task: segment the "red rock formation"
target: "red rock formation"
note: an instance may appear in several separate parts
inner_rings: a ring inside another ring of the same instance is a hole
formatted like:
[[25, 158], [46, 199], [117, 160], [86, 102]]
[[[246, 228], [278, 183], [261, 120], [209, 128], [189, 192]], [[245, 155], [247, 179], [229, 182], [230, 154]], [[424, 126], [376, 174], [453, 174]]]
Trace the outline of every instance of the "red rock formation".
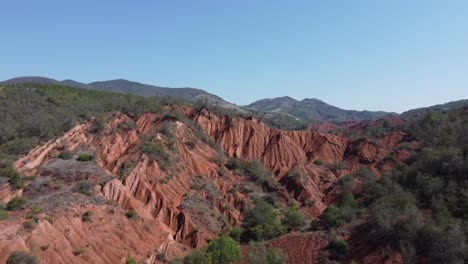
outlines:
[[[170, 258], [183, 253], [188, 248], [173, 239], [174, 231], [162, 224], [156, 220], [143, 219], [129, 220], [116, 208], [99, 206], [69, 208], [66, 212], [56, 214], [53, 223], [41, 219], [32, 232], [25, 232], [20, 224], [15, 221], [0, 221], [0, 228], [1, 232], [0, 247], [1, 251], [0, 262], [5, 263], [9, 255], [16, 250], [30, 251], [34, 254], [44, 263], [124, 263], [125, 259], [129, 253], [137, 260], [146, 260], [149, 256], [163, 252]], [[92, 222], [82, 222], [81, 215], [87, 211], [93, 212]]]
[[[48, 243], [50, 249], [41, 251], [37, 254], [41, 260], [74, 263], [115, 263], [122, 262], [128, 253], [149, 263], [158, 262], [157, 253], [163, 253], [170, 257], [182, 254], [185, 247], [199, 247], [220, 233], [223, 224], [239, 225], [242, 221], [242, 213], [250, 199], [248, 194], [231, 191], [232, 187], [241, 185], [249, 179], [227, 169], [216, 161], [220, 153], [215, 148], [201, 141], [199, 133], [191, 124], [167, 118], [163, 115], [148, 113], [136, 119], [120, 114], [115, 115], [105, 128], [97, 133], [91, 132], [92, 122], [77, 126], [63, 136], [36, 148], [15, 163], [18, 170], [24, 174], [42, 177], [57, 177], [61, 175], [48, 175], [44, 168], [56, 160], [56, 156], [63, 150], [75, 151], [83, 149], [95, 153], [97, 164], [105, 171], [108, 178], [97, 192], [100, 197], [114, 201], [121, 209], [136, 209], [141, 219], [137, 221], [129, 220], [123, 214], [111, 213], [104, 204], [82, 206], [74, 205], [56, 216], [58, 220], [52, 224], [42, 219], [32, 232], [21, 232], [21, 216], [0, 226], [0, 237], [18, 237], [13, 242], [1, 239], [2, 262], [13, 249], [36, 250], [37, 246]], [[314, 203], [304, 207], [306, 212], [314, 216], [320, 215], [330, 203], [334, 202], [333, 196], [340, 192], [333, 185], [339, 177], [359, 169], [363, 166], [377, 167], [387, 155], [393, 151], [404, 138], [403, 134], [390, 134], [377, 143], [366, 141], [354, 141], [328, 134], [311, 131], [282, 131], [270, 128], [255, 118], [244, 119], [218, 116], [208, 112], [181, 108], [181, 110], [219, 144], [227, 156], [260, 160], [273, 172], [273, 176], [286, 188], [282, 194], [285, 200], [294, 199], [302, 203], [310, 200]], [[325, 244], [322, 235], [308, 234], [303, 245], [305, 261], [315, 261], [319, 259], [318, 252]], [[171, 162], [168, 166], [152, 154], [143, 152], [141, 146], [146, 140], [159, 146]], [[81, 222], [80, 215], [86, 210], [93, 210], [96, 221], [91, 224]], [[291, 247], [296, 235], [271, 242], [278, 247]], [[304, 177], [295, 180], [289, 179], [285, 175], [292, 169], [301, 171]], [[83, 255], [77, 258], [72, 251], [78, 247], [85, 247]], [[170, 122], [172, 130], [168, 134], [161, 132], [165, 122]], [[338, 163], [345, 163], [349, 168], [329, 169]], [[3, 190], [0, 198], [11, 199], [11, 193]], [[192, 187], [197, 180], [201, 182], [199, 187]], [[325, 164], [320, 165], [318, 159]]]
[[85, 134], [89, 129], [92, 123], [86, 123], [75, 127], [68, 132], [63, 136], [57, 139], [51, 140], [45, 144], [37, 147], [31, 151], [30, 151], [28, 155], [16, 161], [15, 165], [18, 170], [22, 172], [27, 174], [31, 174], [35, 171], [32, 171], [45, 161], [46, 161], [50, 152], [60, 147], [64, 147], [68, 149], [72, 150], [76, 149], [79, 145], [89, 143], [92, 139], [92, 135], [91, 137]]
[[[270, 128], [254, 118], [247, 119], [233, 118], [215, 115], [206, 111], [191, 113], [192, 118], [203, 128], [206, 133], [217, 140], [229, 156], [263, 160], [264, 165], [272, 170], [278, 178], [283, 177], [288, 171], [297, 167], [305, 171], [309, 180], [286, 184], [287, 189], [292, 192], [294, 198], [302, 201], [311, 200], [316, 203], [306, 210], [314, 216], [319, 216], [328, 205], [325, 201], [334, 201], [331, 197], [326, 198], [326, 191], [337, 178], [358, 170], [363, 167], [368, 167], [378, 174], [376, 169], [399, 143], [405, 138], [405, 133], [389, 133], [378, 143], [367, 140], [351, 140], [328, 134], [312, 131], [282, 131]], [[327, 167], [317, 166], [313, 163], [318, 160], [330, 166], [341, 163], [345, 164], [346, 168], [330, 173]]]

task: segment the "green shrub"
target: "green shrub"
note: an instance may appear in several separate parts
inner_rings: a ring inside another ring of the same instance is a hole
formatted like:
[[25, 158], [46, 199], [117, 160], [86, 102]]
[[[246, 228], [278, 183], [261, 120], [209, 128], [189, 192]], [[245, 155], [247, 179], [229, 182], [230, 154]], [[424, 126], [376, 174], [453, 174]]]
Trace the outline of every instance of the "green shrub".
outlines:
[[287, 178], [292, 180], [295, 181], [301, 180], [304, 176], [300, 171], [295, 170], [291, 170], [287, 172], [286, 176]]
[[245, 173], [253, 180], [258, 183], [259, 183], [265, 188], [270, 191], [275, 190], [276, 188], [276, 184], [273, 179], [270, 172], [266, 169], [261, 161], [257, 160], [252, 160], [254, 161], [249, 162], [245, 168]]
[[117, 128], [121, 130], [127, 131], [135, 129], [137, 127], [134, 121], [132, 120], [127, 120], [123, 122], [118, 124]]
[[334, 206], [328, 206], [321, 216], [320, 219], [322, 225], [328, 228], [333, 227], [338, 227], [344, 224], [345, 222], [342, 213], [341, 209]]
[[262, 199], [255, 199], [255, 206], [251, 209], [247, 210], [244, 221], [243, 226], [245, 230], [242, 235], [241, 240], [244, 242], [248, 242], [251, 240], [257, 241], [265, 239], [270, 239], [276, 237], [280, 235], [284, 232], [283, 226], [281, 224], [278, 213], [273, 206], [269, 203]]
[[238, 190], [237, 186], [233, 186], [232, 188], [231, 186], [230, 193], [231, 193], [235, 194], [236, 192], [237, 194]]
[[97, 118], [93, 120], [90, 130], [91, 133], [97, 133], [103, 130], [105, 126], [104, 127], [104, 122], [101, 118]]
[[139, 217], [138, 213], [133, 209], [129, 209], [125, 214], [126, 217], [130, 219], [135, 219]]
[[4, 168], [3, 167], [0, 171], [0, 174], [1, 176], [9, 178], [9, 183], [12, 188], [17, 189], [21, 189], [25, 187], [24, 181], [23, 180], [19, 172], [12, 166], [8, 166]]
[[145, 140], [140, 147], [142, 152], [157, 160], [160, 167], [164, 169], [165, 168], [169, 165], [170, 161], [170, 156], [165, 152], [164, 147], [161, 143], [154, 143], [149, 140]]
[[16, 210], [18, 210], [22, 209], [27, 202], [27, 199], [23, 197], [17, 197], [13, 198], [7, 203], [6, 208], [7, 210], [11, 211]]
[[238, 170], [241, 172], [245, 171], [244, 170], [245, 162], [242, 160], [234, 157], [230, 157], [227, 162], [225, 166], [230, 170]]
[[423, 219], [419, 209], [416, 207], [414, 197], [406, 192], [399, 193], [394, 193], [383, 196], [374, 202], [371, 207], [369, 222], [373, 225], [376, 235], [382, 237], [391, 242], [397, 242], [403, 239], [415, 239], [418, 231], [422, 226]]
[[210, 241], [207, 248], [206, 252], [208, 256], [210, 256], [212, 263], [216, 264], [220, 264], [239, 263], [241, 260], [241, 252], [239, 244], [231, 238], [227, 236], [220, 236], [214, 240]]
[[349, 249], [348, 245], [345, 241], [335, 238], [333, 238], [329, 243], [329, 244], [327, 247], [328, 251], [329, 250], [331, 258], [334, 259], [340, 259], [347, 253]]
[[161, 252], [157, 254], [157, 259], [165, 263], [166, 261], [167, 263], [167, 257], [165, 253], [163, 252]]
[[26, 218], [31, 219], [33, 219], [35, 221], [39, 220], [38, 219], [37, 215], [42, 211], [42, 206], [41, 208], [38, 204], [34, 204], [30, 206], [30, 209], [28, 213], [27, 214]]
[[82, 218], [81, 218], [83, 222], [92, 222], [92, 218], [94, 213], [91, 211], [86, 211], [82, 216]]
[[0, 209], [0, 220], [4, 220], [4, 219], [8, 218], [9, 214], [8, 216], [8, 212], [3, 209]]
[[23, 228], [27, 231], [31, 231], [36, 227], [37, 223], [38, 222], [34, 219], [27, 219], [23, 224]]
[[329, 206], [325, 210], [320, 217], [320, 222], [324, 227], [328, 228], [332, 228], [342, 226], [343, 224], [348, 223], [354, 220], [356, 216], [356, 210], [352, 208], [348, 207], [341, 207]]
[[236, 170], [243, 174], [247, 175], [253, 181], [261, 185], [265, 189], [269, 191], [277, 190], [277, 185], [267, 168], [263, 164], [261, 161], [257, 160], [249, 161], [242, 159], [234, 158], [230, 158], [227, 163], [226, 167], [231, 170]]
[[35, 264], [39, 263], [36, 257], [33, 256], [28, 254], [28, 253], [20, 251], [15, 251], [15, 252], [11, 254], [7, 260], [6, 264]]
[[72, 158], [73, 156], [73, 155], [69, 150], [65, 150], [61, 152], [58, 156], [59, 159], [68, 160]]
[[339, 163], [335, 163], [329, 166], [329, 169], [334, 172], [336, 172], [342, 170], [347, 169], [347, 164], [342, 162], [337, 162]]
[[84, 252], [84, 248], [80, 247], [82, 248], [79, 248], [73, 251], [72, 253], [76, 256], [82, 255]]
[[132, 257], [130, 253], [129, 252], [126, 258], [126, 264], [137, 264], [137, 261]]
[[321, 224], [319, 219], [315, 218], [313, 219], [312, 219], [309, 225], [309, 229], [312, 231], [317, 231], [319, 228], [320, 224]]
[[175, 137], [176, 128], [174, 124], [168, 121], [165, 121], [159, 129], [159, 132], [167, 137]]
[[185, 144], [188, 148], [192, 150], [196, 148], [196, 143], [192, 141], [189, 141], [185, 142]]
[[289, 231], [290, 230], [296, 230], [304, 228], [306, 224], [306, 219], [304, 215], [300, 210], [294, 202], [291, 206], [289, 206], [287, 211], [283, 219], [283, 225], [287, 227]]
[[314, 162], [314, 164], [319, 166], [324, 165], [324, 162], [320, 159], [316, 159]]
[[94, 188], [95, 184], [93, 182], [87, 181], [79, 181], [75, 187], [75, 190], [76, 192], [90, 196], [92, 196], [94, 193]]
[[81, 153], [76, 160], [79, 161], [84, 162], [91, 161], [95, 158], [94, 157], [92, 154], [88, 153]]
[[433, 263], [463, 263], [464, 258], [467, 257], [466, 254], [467, 245], [465, 236], [459, 224], [451, 224], [444, 228], [436, 225], [433, 223], [428, 223], [419, 231], [417, 239], [417, 246], [418, 252], [420, 252], [424, 255], [429, 256]]
[[203, 248], [201, 249], [193, 249], [184, 259], [184, 264], [212, 264], [211, 256], [207, 254], [206, 249], [207, 248]]
[[242, 231], [239, 227], [234, 227], [230, 230], [229, 234], [229, 238], [230, 237], [236, 241], [236, 242], [240, 242], [241, 241], [241, 237]]
[[353, 192], [349, 189], [345, 189], [339, 194], [338, 201], [338, 205], [341, 207], [355, 207], [356, 205], [356, 204]]
[[308, 198], [303, 201], [303, 206], [313, 206], [315, 203], [315, 201], [311, 199]]
[[32, 213], [37, 214], [41, 212], [42, 211], [42, 207], [41, 206], [37, 204], [33, 204], [32, 206], [31, 204], [30, 210]]
[[214, 144], [213, 148], [215, 152], [215, 154], [213, 160], [219, 164], [224, 164], [226, 161], [226, 156], [224, 151], [222, 147], [219, 143], [215, 143], [217, 144]]
[[55, 221], [55, 216], [50, 214], [49, 214], [45, 216], [45, 219], [51, 224], [53, 224]]

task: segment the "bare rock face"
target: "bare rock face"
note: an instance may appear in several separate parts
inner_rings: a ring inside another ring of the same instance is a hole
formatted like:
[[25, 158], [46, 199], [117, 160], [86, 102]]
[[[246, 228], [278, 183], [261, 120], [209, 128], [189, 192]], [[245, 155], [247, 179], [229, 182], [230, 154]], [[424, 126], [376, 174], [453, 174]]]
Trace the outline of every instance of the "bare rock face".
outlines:
[[[5, 202], [16, 196], [27, 196], [32, 204], [41, 204], [45, 211], [38, 215], [35, 224], [27, 223], [27, 209], [15, 213], [0, 223], [0, 261], [4, 261], [12, 251], [19, 249], [36, 253], [40, 260], [51, 263], [122, 263], [128, 254], [147, 263], [158, 263], [173, 257], [186, 254], [190, 249], [206, 245], [207, 241], [220, 234], [227, 225], [239, 226], [243, 221], [243, 213], [251, 199], [249, 193], [232, 191], [233, 187], [248, 184], [249, 179], [235, 171], [228, 170], [223, 163], [224, 155], [251, 160], [258, 159], [271, 171], [275, 181], [282, 185], [281, 194], [285, 203], [294, 200], [300, 204], [313, 201], [302, 209], [311, 216], [318, 216], [331, 204], [339, 191], [334, 183], [341, 177], [364, 167], [369, 167], [377, 172], [386, 166], [385, 157], [400, 150], [399, 145], [406, 137], [401, 133], [389, 134], [378, 142], [352, 140], [314, 131], [282, 131], [270, 128], [255, 118], [243, 119], [216, 115], [209, 112], [183, 108], [167, 110], [182, 112], [182, 119], [150, 113], [134, 118], [121, 114], [115, 114], [101, 131], [92, 131], [93, 121], [77, 126], [64, 135], [35, 148], [14, 164], [22, 174], [37, 177], [23, 192], [14, 193], [2, 187], [0, 197]], [[292, 244], [302, 239], [308, 253], [293, 263], [320, 263], [319, 251], [326, 246], [323, 234], [314, 233], [303, 236], [290, 235], [271, 242], [276, 246], [292, 254], [300, 247], [291, 248]], [[80, 162], [75, 160], [77, 155], [83, 152], [94, 154], [94, 161]], [[56, 157], [63, 151], [73, 152], [71, 161], [61, 161]], [[94, 185], [88, 196], [81, 194], [78, 186]], [[300, 172], [301, 177], [293, 179], [287, 175], [292, 170]], [[203, 132], [220, 147], [201, 139]], [[88, 222], [82, 215], [92, 211], [92, 220]], [[130, 209], [138, 218], [126, 213]]]
[[88, 138], [85, 132], [90, 129], [91, 123], [86, 123], [75, 127], [68, 132], [60, 138], [51, 140], [45, 144], [37, 147], [31, 151], [28, 155], [16, 161], [15, 165], [18, 170], [30, 174], [34, 172], [33, 170], [39, 166], [46, 160], [47, 156], [51, 151], [55, 150], [60, 147], [62, 148], [64, 147], [71, 150], [76, 149], [79, 145], [88, 143], [92, 138]]
[[[51, 222], [41, 219], [32, 232], [27, 233], [20, 224], [17, 228], [1, 235], [6, 239], [0, 241], [2, 252], [0, 260], [3, 264], [9, 255], [16, 250], [32, 251], [44, 263], [123, 263], [129, 253], [137, 259], [144, 259], [159, 252], [164, 252], [169, 256], [181, 255], [188, 248], [173, 239], [174, 231], [156, 220], [144, 219], [129, 219], [116, 209], [104, 206], [90, 206], [86, 207], [77, 207], [69, 208], [67, 212], [56, 214]], [[83, 222], [80, 216], [87, 212], [92, 212], [92, 218], [91, 222]], [[17, 224], [6, 222], [10, 230], [14, 229]]]
[[[339, 177], [366, 168], [379, 175], [379, 170], [390, 170], [394, 164], [386, 159], [390, 154], [396, 152], [396, 158], [407, 158], [397, 146], [405, 139], [406, 133], [390, 133], [378, 142], [373, 142], [366, 139], [356, 141], [324, 133], [312, 131], [283, 131], [270, 128], [254, 118], [247, 119], [231, 118], [227, 116], [218, 116], [206, 111], [199, 112], [191, 113], [191, 117], [203, 128], [205, 132], [216, 140], [226, 152], [227, 156], [261, 160], [280, 180], [292, 169], [299, 169], [307, 175], [306, 180], [292, 182], [286, 180], [286, 188], [292, 193], [294, 198], [300, 201], [310, 200], [315, 201], [313, 205], [305, 210], [314, 216], [319, 216], [334, 198], [327, 196], [327, 191]], [[328, 190], [332, 194], [339, 192], [335, 190]], [[324, 165], [318, 165], [318, 161]]]

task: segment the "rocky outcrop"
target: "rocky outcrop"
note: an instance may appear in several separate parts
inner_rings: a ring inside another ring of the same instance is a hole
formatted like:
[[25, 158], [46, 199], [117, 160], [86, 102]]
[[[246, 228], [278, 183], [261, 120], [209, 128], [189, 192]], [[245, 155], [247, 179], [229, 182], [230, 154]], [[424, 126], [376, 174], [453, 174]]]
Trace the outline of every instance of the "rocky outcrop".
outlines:
[[[396, 158], [407, 156], [401, 155], [398, 145], [406, 138], [406, 133], [390, 133], [378, 142], [374, 142], [366, 139], [358, 140], [353, 140], [315, 131], [283, 131], [271, 128], [254, 118], [243, 119], [224, 116], [218, 116], [206, 111], [191, 112], [190, 116], [203, 128], [203, 130], [220, 144], [228, 156], [249, 159], [259, 159], [269, 168], [278, 179], [285, 183], [286, 188], [294, 198], [300, 201], [313, 201], [313, 205], [305, 210], [314, 216], [320, 215], [334, 198], [326, 197], [328, 193], [340, 193], [330, 188], [335, 181], [340, 177], [367, 167], [377, 174], [380, 169], [389, 169], [396, 164], [388, 165], [385, 159], [396, 150]], [[298, 169], [304, 172], [305, 178], [298, 181], [283, 180], [282, 178], [292, 169]]]
[[229, 156], [262, 160], [265, 165], [274, 171], [276, 175], [282, 176], [290, 169], [298, 165], [307, 165], [317, 160], [327, 164], [334, 164], [342, 162], [348, 163], [353, 171], [363, 166], [372, 166], [383, 160], [405, 137], [406, 133], [390, 133], [378, 142], [373, 142], [366, 139], [358, 140], [353, 140], [315, 131], [282, 131], [270, 128], [255, 118], [243, 119], [215, 115], [206, 111], [191, 113], [195, 121], [203, 128], [205, 132], [219, 142]]
[[[68, 208], [67, 212], [59, 213], [54, 216], [53, 220], [40, 220], [34, 230], [26, 233], [20, 223], [9, 221], [1, 221], [0, 246], [1, 251], [0, 262], [5, 263], [9, 255], [16, 250], [28, 251], [37, 256], [43, 263], [124, 263], [128, 254], [140, 261], [146, 259], [153, 254], [163, 253], [170, 258], [181, 254], [188, 248], [173, 239], [174, 231], [156, 220], [146, 219], [128, 219], [120, 209], [107, 206], [82, 207]], [[86, 212], [92, 212], [92, 220], [88, 222], [82, 221], [81, 216]], [[10, 231], [5, 233], [5, 229]]]
[[[216, 115], [210, 112], [182, 108], [178, 109], [184, 116], [178, 118], [171, 115], [148, 113], [136, 118], [121, 114], [113, 115], [107, 125], [99, 131], [93, 131], [93, 121], [77, 126], [61, 137], [50, 141], [34, 149], [15, 163], [17, 169], [26, 175], [63, 180], [72, 175], [78, 180], [68, 180], [67, 184], [73, 185], [79, 180], [92, 180], [99, 186], [94, 193], [98, 196], [64, 208], [54, 223], [43, 220], [31, 231], [24, 231], [21, 224], [25, 219], [25, 213], [12, 216], [7, 225], [0, 226], [0, 235], [6, 237], [14, 234], [19, 237], [11, 242], [1, 239], [0, 250], [7, 253], [16, 248], [32, 251], [46, 243], [50, 244], [47, 250], [38, 251], [38, 258], [50, 262], [85, 263], [120, 263], [129, 253], [148, 263], [161, 262], [160, 253], [168, 256], [183, 255], [186, 249], [200, 247], [219, 234], [225, 225], [241, 225], [243, 214], [251, 199], [249, 192], [232, 191], [234, 187], [253, 184], [249, 178], [236, 171], [229, 171], [222, 162], [224, 155], [251, 160], [258, 159], [272, 172], [272, 178], [282, 186], [277, 190], [285, 203], [294, 200], [301, 204], [304, 211], [312, 216], [318, 216], [331, 204], [339, 191], [334, 183], [341, 177], [363, 167], [382, 168], [387, 156], [400, 150], [399, 143], [406, 139], [404, 133], [393, 133], [376, 142], [365, 140], [353, 140], [315, 131], [283, 131], [270, 128], [255, 118], [237, 118]], [[95, 155], [94, 166], [99, 167], [99, 172], [86, 171], [90, 166], [79, 170], [64, 162], [57, 166], [57, 155], [65, 150], [74, 152], [85, 150]], [[304, 261], [318, 261], [320, 257], [318, 252], [323, 249], [325, 241], [322, 235], [313, 233], [304, 237], [303, 250], [310, 252], [303, 256]], [[287, 247], [299, 238], [292, 235], [273, 242], [276, 247]], [[83, 223], [80, 217], [87, 209], [95, 213], [93, 223]], [[124, 217], [125, 210], [134, 209], [139, 216], [138, 221]], [[2, 196], [6, 201], [14, 195], [6, 190], [0, 189]], [[78, 257], [73, 254], [73, 249], [84, 247], [84, 252]], [[287, 173], [294, 170], [300, 172], [300, 177], [293, 178]], [[68, 186], [54, 193], [73, 191], [74, 186]], [[111, 210], [102, 201], [119, 206]], [[207, 134], [221, 149], [204, 138]], [[42, 195], [38, 190], [33, 195]]]
[[77, 125], [63, 136], [57, 139], [50, 140], [45, 144], [39, 146], [29, 152], [25, 157], [21, 158], [15, 162], [16, 168], [23, 173], [28, 174], [32, 174], [37, 167], [46, 162], [49, 157], [48, 156], [53, 150], [66, 149], [72, 150], [76, 149], [80, 145], [86, 144], [92, 140], [92, 136], [87, 135], [86, 133], [92, 125], [91, 123], [86, 123], [81, 125]]

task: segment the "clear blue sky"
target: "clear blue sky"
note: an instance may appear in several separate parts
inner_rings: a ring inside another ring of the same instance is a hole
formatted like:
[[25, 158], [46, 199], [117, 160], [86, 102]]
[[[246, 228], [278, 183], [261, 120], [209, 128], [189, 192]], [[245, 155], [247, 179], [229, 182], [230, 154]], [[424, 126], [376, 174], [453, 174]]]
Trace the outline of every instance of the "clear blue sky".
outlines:
[[239, 104], [247, 104], [258, 99], [288, 95], [297, 99], [318, 98], [344, 109], [402, 111], [412, 108], [468, 98], [468, 0], [382, 0], [354, 1], [237, 0], [233, 1], [213, 0], [169, 0], [165, 1], [91, 0], [68, 1], [64, 0], [1, 0], [0, 5], [0, 79], [31, 75], [45, 76], [57, 79], [72, 79], [83, 82], [121, 78], [163, 86], [200, 88], [221, 96], [227, 100]]

